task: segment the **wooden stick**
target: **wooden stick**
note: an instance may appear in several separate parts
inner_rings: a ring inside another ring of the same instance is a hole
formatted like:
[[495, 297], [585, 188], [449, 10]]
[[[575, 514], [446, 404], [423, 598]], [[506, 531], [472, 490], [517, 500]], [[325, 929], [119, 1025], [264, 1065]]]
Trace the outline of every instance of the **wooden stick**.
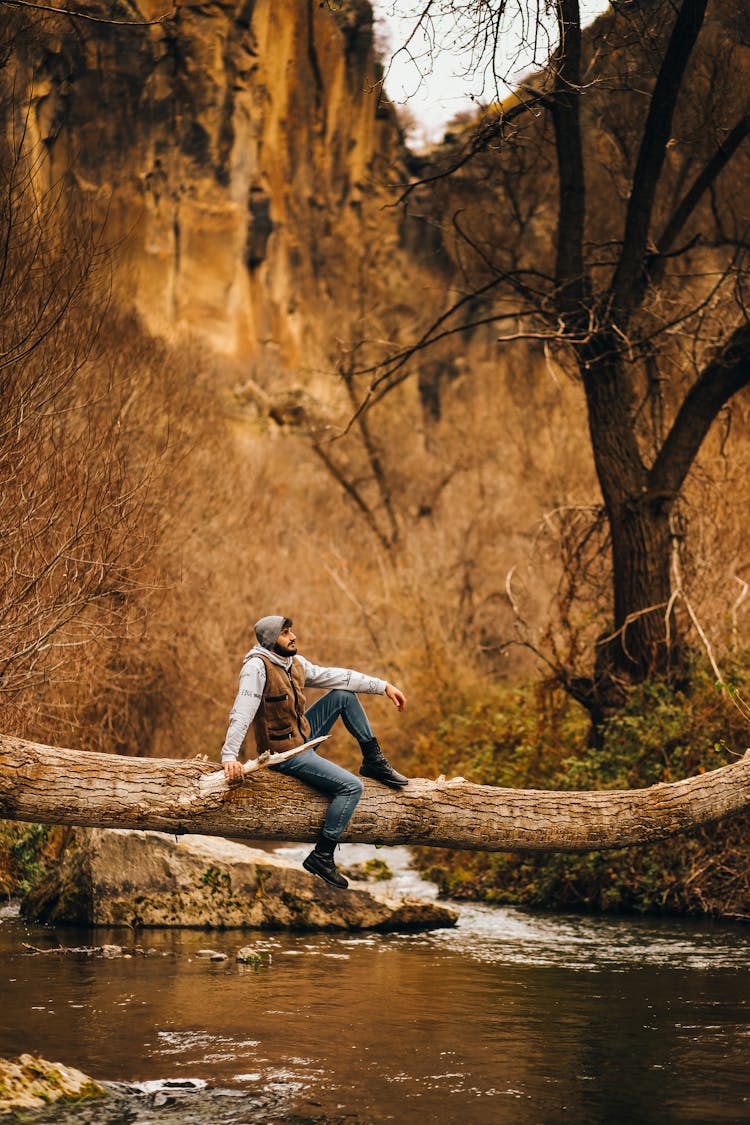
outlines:
[[[292, 749], [276, 754], [272, 754], [268, 752], [248, 761], [243, 764], [243, 775], [247, 775], [265, 767], [273, 766], [290, 759], [309, 749], [314, 747], [326, 740], [330, 735], [323, 735]], [[200, 779], [199, 786], [200, 796], [217, 793], [234, 788], [227, 780], [223, 770], [205, 776]]]

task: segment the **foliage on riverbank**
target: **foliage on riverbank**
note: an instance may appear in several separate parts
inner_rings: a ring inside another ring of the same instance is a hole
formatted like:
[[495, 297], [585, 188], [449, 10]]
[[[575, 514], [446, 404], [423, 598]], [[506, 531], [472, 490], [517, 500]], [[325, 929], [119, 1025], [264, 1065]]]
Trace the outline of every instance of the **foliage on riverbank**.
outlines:
[[68, 830], [62, 827], [0, 820], [0, 897], [7, 899], [22, 897], [41, 880], [48, 868], [58, 857]]
[[[730, 669], [731, 693], [698, 671], [679, 687], [652, 681], [634, 691], [623, 711], [607, 723], [598, 746], [589, 745], [585, 720], [575, 705], [559, 693], [509, 687], [488, 693], [481, 699], [464, 699], [429, 741], [440, 748], [439, 770], [485, 784], [540, 789], [627, 789], [674, 781], [728, 764], [750, 745], [749, 724], [729, 694], [748, 699], [750, 676], [747, 658]], [[646, 847], [573, 855], [528, 856], [419, 849], [418, 862], [424, 874], [437, 882], [443, 894], [458, 898], [542, 908], [703, 914], [750, 919], [750, 816], [745, 815]]]

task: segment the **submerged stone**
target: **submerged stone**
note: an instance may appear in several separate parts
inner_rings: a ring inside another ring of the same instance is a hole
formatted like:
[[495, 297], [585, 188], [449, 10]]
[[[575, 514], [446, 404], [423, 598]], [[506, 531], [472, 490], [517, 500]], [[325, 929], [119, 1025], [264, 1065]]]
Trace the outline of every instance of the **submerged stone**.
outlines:
[[236, 957], [236, 961], [241, 964], [245, 964], [253, 966], [268, 965], [271, 961], [271, 954], [267, 952], [261, 952], [257, 951], [251, 947], [246, 946], [237, 950]]
[[21, 904], [26, 915], [43, 921], [130, 927], [160, 927], [361, 930], [426, 930], [455, 925], [458, 913], [442, 904], [394, 897], [371, 888], [354, 887], [342, 892], [309, 875], [294, 861], [218, 837], [191, 835], [175, 837], [149, 831], [109, 829], [75, 829], [57, 868]]

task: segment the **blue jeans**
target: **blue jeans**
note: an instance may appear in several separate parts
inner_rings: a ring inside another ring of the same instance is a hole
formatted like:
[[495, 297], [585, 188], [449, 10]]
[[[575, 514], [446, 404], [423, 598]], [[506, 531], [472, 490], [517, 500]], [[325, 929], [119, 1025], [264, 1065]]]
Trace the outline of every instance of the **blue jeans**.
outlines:
[[[329, 839], [338, 839], [346, 827], [360, 799], [364, 786], [360, 778], [309, 749], [285, 762], [270, 768], [277, 772], [298, 778], [315, 789], [332, 798], [328, 807], [322, 830]], [[374, 734], [366, 714], [356, 694], [345, 690], [333, 690], [315, 702], [305, 713], [311, 727], [310, 739], [328, 734], [340, 716], [348, 732], [360, 743], [373, 739]]]

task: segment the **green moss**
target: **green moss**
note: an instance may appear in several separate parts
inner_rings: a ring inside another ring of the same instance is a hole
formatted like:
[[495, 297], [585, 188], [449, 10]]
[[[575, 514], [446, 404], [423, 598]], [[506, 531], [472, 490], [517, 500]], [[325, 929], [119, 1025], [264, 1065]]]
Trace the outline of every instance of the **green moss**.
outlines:
[[265, 891], [265, 885], [271, 876], [271, 871], [258, 868], [256, 871], [256, 880], [255, 899], [257, 900], [263, 898]]
[[229, 873], [213, 866], [209, 866], [204, 872], [201, 877], [201, 882], [210, 888], [213, 892], [217, 893], [221, 891], [226, 892], [231, 892], [231, 877]]
[[271, 955], [268, 951], [258, 952], [249, 952], [241, 951], [237, 955], [237, 960], [240, 964], [249, 966], [253, 968], [257, 968], [263, 966], [269, 966], [271, 962]]
[[281, 902], [294, 914], [289, 924], [294, 928], [307, 926], [309, 914], [312, 904], [309, 900], [290, 891], [282, 891], [279, 896]]
[[377, 858], [372, 858], [364, 862], [353, 864], [346, 868], [344, 873], [351, 879], [372, 882], [386, 881], [393, 878], [393, 873], [386, 862]]
[[26, 1054], [16, 1060], [0, 1059], [0, 1114], [18, 1113], [38, 1107], [41, 1102], [48, 1104], [58, 1102], [76, 1103], [104, 1096], [106, 1091], [91, 1078], [74, 1069], [62, 1068], [44, 1059]]

